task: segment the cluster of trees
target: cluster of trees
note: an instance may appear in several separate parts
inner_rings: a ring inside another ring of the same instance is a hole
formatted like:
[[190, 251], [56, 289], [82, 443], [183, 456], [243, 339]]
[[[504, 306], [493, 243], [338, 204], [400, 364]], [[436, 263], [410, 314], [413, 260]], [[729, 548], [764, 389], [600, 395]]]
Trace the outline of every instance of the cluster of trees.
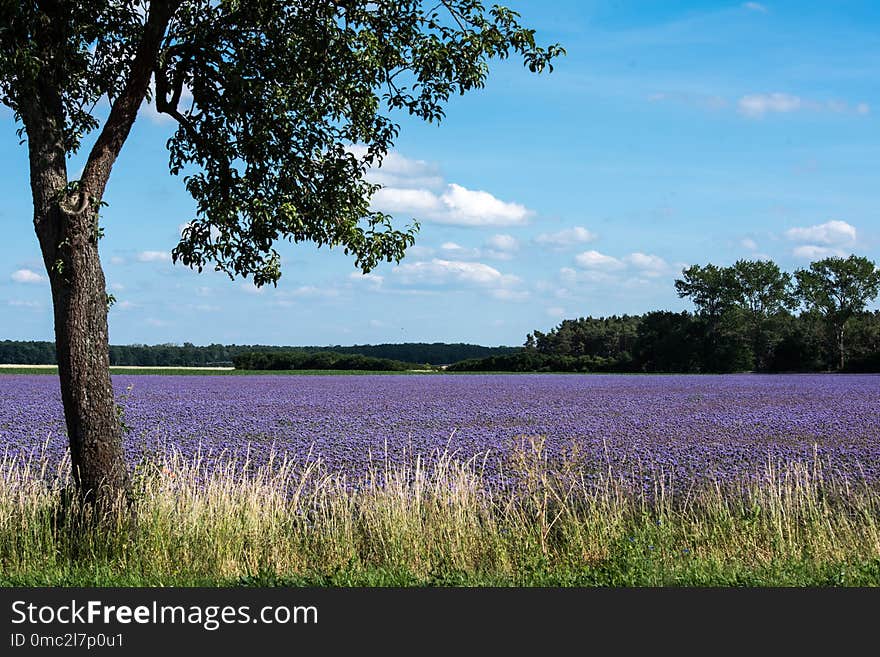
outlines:
[[[232, 364], [237, 356], [251, 352], [275, 353], [282, 352], [314, 353], [331, 351], [340, 354], [354, 354], [381, 359], [387, 359], [412, 363], [431, 363], [435, 365], [442, 365], [468, 359], [510, 354], [519, 351], [518, 347], [487, 347], [473, 344], [417, 343], [341, 346], [305, 346], [229, 345], [213, 344], [205, 346], [197, 346], [187, 342], [182, 345], [170, 344], [146, 345], [110, 345], [110, 364], [120, 366], [176, 366], [181, 367]], [[0, 340], [0, 363], [37, 365], [57, 363], [55, 343], [49, 342]]]
[[[451, 344], [435, 342], [436, 343], [415, 343], [364, 345], [356, 345], [348, 347], [332, 347], [326, 348], [341, 353], [352, 353], [413, 363], [429, 363], [435, 365], [445, 365], [467, 359], [491, 357], [514, 353], [519, 351], [519, 347], [507, 346], [490, 347], [472, 344], [456, 343]], [[317, 350], [307, 346], [307, 350]]]
[[403, 371], [422, 368], [430, 366], [412, 364], [390, 359], [365, 356], [357, 354], [344, 354], [331, 351], [310, 352], [296, 351], [285, 352], [250, 352], [237, 355], [232, 359], [236, 369], [243, 370], [348, 370], [371, 371]]
[[32, 341], [18, 341], [2, 340], [0, 344], [0, 364], [18, 364], [35, 365], [56, 364], [56, 354], [55, 343]]
[[469, 359], [455, 363], [444, 369], [448, 372], [584, 372], [619, 371], [615, 362], [591, 355], [568, 355], [539, 353], [533, 350], [521, 349], [515, 353], [481, 359]]
[[[767, 370], [778, 356], [776, 350], [781, 344], [790, 361], [799, 349], [803, 359], [816, 354], [826, 369], [846, 370], [847, 350], [847, 328], [880, 293], [880, 273], [873, 262], [863, 257], [852, 255], [847, 258], [829, 257], [810, 264], [809, 268], [797, 270], [793, 275], [782, 271], [774, 262], [739, 260], [732, 267], [701, 266], [695, 265], [683, 271], [683, 277], [674, 283], [679, 296], [691, 298], [706, 328], [705, 348], [724, 356], [731, 364], [750, 358], [752, 369]], [[803, 309], [799, 317], [806, 319], [806, 331], [785, 332], [785, 325], [797, 308]], [[859, 352], [872, 345], [860, 344], [853, 345]], [[810, 338], [816, 343], [811, 351], [805, 340]], [[803, 363], [798, 369], [811, 369], [812, 363]]]
[[614, 371], [621, 372], [842, 371], [880, 371], [880, 312], [866, 312], [867, 305], [880, 293], [880, 271], [867, 258], [854, 256], [825, 258], [789, 275], [772, 262], [741, 260], [729, 267], [694, 265], [684, 270], [675, 285], [679, 297], [692, 299], [696, 313], [657, 311], [638, 316], [619, 316], [566, 320], [548, 333], [536, 331], [527, 336], [524, 353], [501, 358], [472, 360], [453, 366], [452, 371]]

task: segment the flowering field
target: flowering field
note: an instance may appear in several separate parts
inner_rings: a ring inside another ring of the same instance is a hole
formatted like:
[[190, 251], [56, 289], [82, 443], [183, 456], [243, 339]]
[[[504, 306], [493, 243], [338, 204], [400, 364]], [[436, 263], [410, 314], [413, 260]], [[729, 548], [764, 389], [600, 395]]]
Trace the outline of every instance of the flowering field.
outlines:
[[274, 584], [340, 585], [761, 586], [880, 585], [880, 376], [598, 376], [564, 375], [291, 376], [116, 376], [114, 380], [127, 429], [126, 446], [131, 464], [143, 464], [133, 482], [134, 513], [110, 514], [99, 532], [83, 532], [57, 519], [79, 516], [66, 510], [65, 439], [56, 377], [0, 374], [0, 585], [136, 586]]
[[[210, 458], [232, 453], [259, 465], [271, 452], [292, 458], [319, 457], [331, 472], [345, 472], [353, 481], [366, 471], [369, 459], [394, 462], [420, 454], [429, 458], [446, 449], [461, 459], [480, 457], [492, 482], [515, 443], [523, 436], [545, 436], [548, 455], [576, 453], [581, 475], [588, 478], [610, 470], [633, 481], [654, 482], [659, 473], [677, 485], [749, 477], [774, 465], [820, 462], [824, 473], [872, 483], [880, 480], [880, 377], [807, 375], [757, 376], [580, 376], [576, 375], [398, 376], [117, 376], [113, 377], [128, 428], [126, 448], [133, 463], [143, 455], [173, 444], [187, 456], [199, 451]], [[10, 456], [47, 445], [54, 459], [61, 458], [66, 449], [58, 382], [54, 376], [0, 376], [0, 443]]]

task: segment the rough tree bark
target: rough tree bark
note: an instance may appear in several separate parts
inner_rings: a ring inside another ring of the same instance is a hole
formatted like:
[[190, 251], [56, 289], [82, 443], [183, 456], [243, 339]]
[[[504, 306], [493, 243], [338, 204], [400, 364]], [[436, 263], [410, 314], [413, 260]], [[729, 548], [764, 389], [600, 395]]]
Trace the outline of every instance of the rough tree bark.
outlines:
[[61, 201], [51, 211], [59, 225], [60, 246], [54, 263], [48, 263], [53, 299], [57, 355], [61, 388], [75, 480], [82, 494], [100, 497], [105, 491], [112, 496], [129, 491], [129, 478], [123, 452], [121, 429], [110, 376], [106, 284], [98, 253], [95, 213], [89, 208], [80, 213], [70, 212]]
[[[51, 285], [60, 384], [75, 482], [79, 491], [88, 499], [103, 498], [105, 493], [113, 497], [129, 490], [129, 480], [122, 449], [121, 434], [109, 371], [109, 354], [106, 285], [98, 253], [97, 214], [85, 195], [71, 194], [68, 188], [64, 143], [60, 127], [63, 117], [60, 100], [49, 86], [43, 86], [37, 99], [27, 107], [24, 116], [27, 125], [31, 186], [34, 208], [34, 225]], [[71, 202], [78, 202], [78, 207], [71, 207]]]

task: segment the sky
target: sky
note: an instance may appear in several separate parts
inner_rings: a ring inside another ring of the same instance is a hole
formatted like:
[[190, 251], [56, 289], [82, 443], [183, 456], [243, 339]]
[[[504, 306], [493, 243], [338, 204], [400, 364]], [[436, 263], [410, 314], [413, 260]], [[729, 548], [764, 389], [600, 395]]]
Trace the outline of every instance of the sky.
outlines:
[[[521, 345], [531, 330], [548, 331], [566, 318], [692, 308], [674, 293], [674, 280], [687, 265], [771, 258], [789, 272], [828, 255], [860, 254], [880, 263], [880, 2], [759, 2], [509, 0], [543, 44], [559, 42], [567, 51], [551, 75], [532, 75], [517, 61], [494, 62], [486, 88], [452, 100], [439, 127], [398, 116], [402, 131], [383, 167], [370, 176], [385, 187], [372, 198], [373, 207], [393, 214], [401, 228], [415, 218], [422, 224], [416, 243], [399, 264], [384, 263], [365, 277], [340, 250], [281, 243], [283, 275], [277, 288], [260, 288], [215, 272], [197, 274], [169, 259], [183, 225], [195, 216], [195, 206], [179, 179], [168, 174], [166, 142], [173, 125], [145, 104], [113, 172], [105, 199], [101, 253], [109, 288], [117, 300], [109, 315], [111, 343], [341, 345], [392, 342], [468, 342], [489, 345]], [[20, 146], [11, 113], [3, 109], [0, 124], [0, 339], [52, 340], [51, 296], [32, 224], [26, 146]], [[72, 174], [83, 165], [79, 157], [69, 164]]]

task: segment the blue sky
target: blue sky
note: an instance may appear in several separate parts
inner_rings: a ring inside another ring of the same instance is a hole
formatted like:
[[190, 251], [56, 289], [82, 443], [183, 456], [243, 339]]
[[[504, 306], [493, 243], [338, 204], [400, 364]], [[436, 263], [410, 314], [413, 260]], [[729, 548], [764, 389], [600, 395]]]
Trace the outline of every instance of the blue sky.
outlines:
[[[399, 265], [385, 263], [364, 278], [344, 254], [306, 244], [281, 246], [284, 274], [277, 288], [257, 290], [249, 283], [212, 272], [197, 274], [169, 261], [182, 224], [194, 217], [194, 205], [179, 180], [168, 175], [164, 143], [173, 128], [145, 105], [109, 183], [102, 255], [108, 282], [118, 301], [109, 314], [111, 343], [209, 342], [323, 345], [415, 341], [464, 341], [490, 345], [521, 344], [532, 329], [547, 330], [564, 318], [689, 308], [674, 292], [673, 282], [683, 266], [694, 263], [730, 264], [740, 258], [772, 258], [789, 272], [825, 255], [856, 253], [880, 262], [880, 4], [873, 2], [615, 2], [511, 0], [542, 42], [559, 42], [569, 51], [551, 75], [533, 76], [514, 60], [495, 64], [486, 89], [452, 100], [440, 128], [399, 117], [402, 129], [392, 155], [372, 177], [386, 186], [373, 200], [376, 207], [393, 213], [403, 226], [415, 216], [422, 226], [416, 245]], [[52, 339], [50, 292], [32, 227], [25, 147], [19, 146], [10, 112], [0, 111], [0, 217], [6, 232], [0, 247], [0, 339]]]

